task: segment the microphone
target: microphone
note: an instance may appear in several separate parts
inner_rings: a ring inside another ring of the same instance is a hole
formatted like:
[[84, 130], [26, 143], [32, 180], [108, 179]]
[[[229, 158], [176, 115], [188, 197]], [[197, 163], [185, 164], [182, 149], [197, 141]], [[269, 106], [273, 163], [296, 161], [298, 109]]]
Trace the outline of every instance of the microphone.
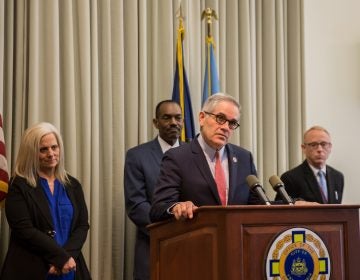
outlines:
[[293, 201], [288, 194], [285, 189], [284, 183], [281, 180], [277, 175], [274, 175], [269, 178], [269, 181], [275, 191], [280, 195], [282, 199], [286, 204], [293, 205], [294, 203]]
[[250, 189], [255, 191], [262, 202], [266, 205], [271, 205], [271, 204], [262, 187], [258, 179], [255, 175], [248, 175], [246, 179], [248, 186], [249, 184]]

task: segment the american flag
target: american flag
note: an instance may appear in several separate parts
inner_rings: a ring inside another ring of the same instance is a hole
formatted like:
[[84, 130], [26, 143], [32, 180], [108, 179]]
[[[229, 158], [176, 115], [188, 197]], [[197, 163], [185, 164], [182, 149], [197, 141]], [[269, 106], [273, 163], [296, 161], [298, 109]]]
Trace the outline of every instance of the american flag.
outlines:
[[0, 113], [0, 205], [1, 207], [4, 203], [5, 198], [8, 191], [8, 183], [9, 179], [7, 162], [6, 155], [5, 143], [3, 129], [2, 115]]

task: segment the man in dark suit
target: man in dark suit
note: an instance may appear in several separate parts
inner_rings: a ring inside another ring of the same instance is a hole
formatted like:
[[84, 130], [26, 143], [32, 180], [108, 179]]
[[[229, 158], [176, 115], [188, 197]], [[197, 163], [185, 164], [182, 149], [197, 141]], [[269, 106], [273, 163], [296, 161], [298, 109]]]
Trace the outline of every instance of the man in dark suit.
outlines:
[[197, 207], [205, 205], [226, 205], [255, 204], [259, 202], [257, 197], [254, 193], [250, 192], [246, 182], [246, 177], [251, 174], [255, 175], [256, 171], [251, 153], [243, 148], [227, 143], [229, 138], [239, 125], [240, 113], [240, 106], [234, 98], [225, 94], [220, 93], [210, 96], [204, 104], [199, 116], [200, 134], [192, 142], [168, 151], [163, 158], [159, 177], [155, 188], [150, 216], [152, 221], [159, 221], [173, 216], [177, 219], [193, 217], [193, 212]]
[[[332, 145], [330, 135], [328, 131], [322, 127], [318, 126], [313, 126], [304, 133], [304, 141], [301, 147], [306, 158], [302, 164], [284, 173], [281, 178], [289, 195], [294, 198], [312, 202], [332, 204], [341, 204], [344, 185], [344, 178], [343, 174], [330, 166], [326, 164], [326, 162], [331, 152]], [[324, 176], [324, 180], [322, 184], [321, 176]], [[280, 197], [276, 197], [275, 199], [280, 199]]]
[[153, 140], [128, 150], [126, 156], [124, 172], [124, 184], [126, 208], [129, 218], [134, 222], [137, 227], [137, 234], [135, 250], [134, 273], [134, 279], [139, 280], [146, 280], [150, 279], [149, 262], [149, 234], [146, 226], [150, 223], [149, 212], [155, 183], [159, 173], [161, 161], [164, 152], [173, 147], [179, 146], [179, 138], [183, 123], [181, 108], [176, 102], [169, 100], [163, 100], [156, 107], [155, 117], [153, 121], [154, 126], [158, 129], [158, 136]]

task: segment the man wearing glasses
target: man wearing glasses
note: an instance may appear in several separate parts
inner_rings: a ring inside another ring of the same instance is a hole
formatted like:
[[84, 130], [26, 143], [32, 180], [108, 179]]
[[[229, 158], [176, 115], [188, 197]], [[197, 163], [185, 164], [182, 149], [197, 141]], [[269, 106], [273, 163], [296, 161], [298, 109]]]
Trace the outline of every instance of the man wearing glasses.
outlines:
[[[315, 202], [323, 204], [341, 204], [344, 185], [344, 178], [343, 174], [330, 166], [326, 164], [326, 162], [331, 152], [332, 145], [330, 135], [328, 131], [322, 127], [318, 126], [313, 126], [304, 133], [304, 141], [301, 147], [306, 159], [298, 166], [286, 172], [281, 176], [281, 180], [284, 182], [285, 188], [289, 195], [296, 199], [298, 198], [307, 201]], [[274, 199], [280, 199], [278, 196]]]
[[177, 219], [186, 218], [193, 219], [193, 212], [197, 207], [207, 205], [225, 205], [258, 204], [259, 200], [257, 196], [249, 190], [246, 181], [246, 177], [251, 174], [256, 175], [256, 171], [252, 156], [250, 152], [240, 147], [228, 143], [228, 139], [239, 126], [240, 112], [240, 105], [233, 97], [222, 93], [217, 93], [208, 98], [199, 114], [200, 133], [192, 142], [168, 151], [163, 158], [159, 177], [155, 187], [150, 217], [153, 222], [163, 220], [173, 216]]

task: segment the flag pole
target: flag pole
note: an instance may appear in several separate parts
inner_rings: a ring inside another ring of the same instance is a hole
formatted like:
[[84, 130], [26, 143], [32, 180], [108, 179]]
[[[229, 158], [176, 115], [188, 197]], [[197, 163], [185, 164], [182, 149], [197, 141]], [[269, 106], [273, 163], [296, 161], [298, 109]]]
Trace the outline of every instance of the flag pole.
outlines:
[[205, 101], [208, 97], [212, 95], [212, 84], [213, 82], [211, 77], [212, 73], [212, 70], [210, 66], [212, 57], [211, 54], [212, 50], [211, 49], [215, 47], [214, 38], [213, 40], [212, 31], [212, 25], [213, 19], [218, 20], [217, 14], [216, 13], [214, 9], [207, 7], [202, 13], [202, 20], [206, 19], [207, 30], [206, 43], [206, 54], [207, 52], [206, 61], [206, 65], [209, 67], [206, 67], [206, 71], [205, 75], [207, 76], [206, 81], [207, 86], [203, 85], [208, 90], [203, 92], [203, 98], [202, 102], [206, 102]]
[[205, 17], [206, 18], [207, 30], [207, 38], [212, 37], [212, 18], [215, 18], [213, 19], [218, 20], [217, 14], [216, 13], [214, 9], [207, 7], [202, 13], [202, 21]]
[[[177, 49], [176, 54], [177, 52], [177, 59], [179, 71], [179, 101], [182, 112], [182, 116], [185, 116], [185, 106], [184, 87], [183, 66], [183, 56], [182, 43], [184, 36], [183, 17], [181, 2], [180, 1], [179, 9], [177, 12], [177, 16], [179, 23], [178, 30], [177, 43], [176, 45]], [[182, 128], [181, 135], [181, 141], [185, 141], [186, 136], [185, 135], [185, 124]]]
[[183, 118], [183, 125], [180, 138], [182, 142], [189, 141], [195, 137], [195, 132], [190, 93], [189, 85], [186, 74], [184, 62], [183, 49], [183, 42], [185, 34], [184, 21], [184, 16], [182, 11], [181, 0], [180, 5], [176, 13], [178, 19], [179, 25], [177, 30], [176, 51], [176, 66], [174, 80], [174, 86], [173, 90], [172, 99], [180, 104], [182, 114]]

